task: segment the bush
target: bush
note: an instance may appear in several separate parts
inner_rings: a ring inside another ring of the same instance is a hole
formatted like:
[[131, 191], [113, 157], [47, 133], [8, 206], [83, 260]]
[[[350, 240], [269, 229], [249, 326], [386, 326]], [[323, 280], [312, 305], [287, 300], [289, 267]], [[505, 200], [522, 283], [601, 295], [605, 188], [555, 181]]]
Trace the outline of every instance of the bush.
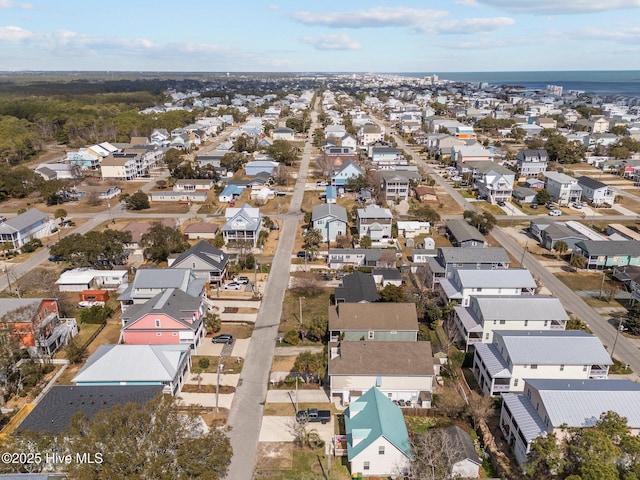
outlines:
[[202, 370], [206, 370], [210, 365], [210, 359], [206, 357], [204, 357], [200, 359], [199, 358], [198, 365]]
[[292, 329], [285, 334], [284, 338], [284, 342], [288, 344], [293, 346], [298, 345], [300, 341], [299, 336], [297, 331], [298, 330]]

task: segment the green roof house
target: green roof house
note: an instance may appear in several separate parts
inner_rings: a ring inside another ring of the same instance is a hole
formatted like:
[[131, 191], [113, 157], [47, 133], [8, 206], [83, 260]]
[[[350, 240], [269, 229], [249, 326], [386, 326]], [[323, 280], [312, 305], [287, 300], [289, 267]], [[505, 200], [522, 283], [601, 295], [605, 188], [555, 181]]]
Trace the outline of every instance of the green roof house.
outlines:
[[407, 472], [412, 456], [408, 433], [401, 409], [376, 388], [372, 387], [356, 401], [351, 403], [345, 413], [345, 424], [347, 436], [347, 452], [352, 474], [360, 473], [364, 476], [396, 476]]

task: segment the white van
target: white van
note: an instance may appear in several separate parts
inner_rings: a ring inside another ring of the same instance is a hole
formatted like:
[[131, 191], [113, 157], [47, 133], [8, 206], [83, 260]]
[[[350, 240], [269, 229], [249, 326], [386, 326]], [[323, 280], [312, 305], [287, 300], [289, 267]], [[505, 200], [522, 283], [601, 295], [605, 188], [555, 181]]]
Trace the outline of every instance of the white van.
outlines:
[[562, 211], [557, 209], [556, 210], [552, 210], [547, 214], [550, 216], [560, 216], [562, 215]]

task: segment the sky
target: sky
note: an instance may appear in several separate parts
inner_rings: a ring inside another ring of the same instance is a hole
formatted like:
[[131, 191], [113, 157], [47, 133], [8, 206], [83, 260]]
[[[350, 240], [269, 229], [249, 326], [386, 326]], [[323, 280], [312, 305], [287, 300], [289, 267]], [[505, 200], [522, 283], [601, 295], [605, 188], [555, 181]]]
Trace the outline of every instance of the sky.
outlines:
[[422, 72], [426, 74], [444, 72], [599, 70], [640, 70], [640, 0], [398, 0], [382, 2], [358, 0], [333, 1], [185, 0], [177, 2], [162, 0], [0, 0], [0, 71], [27, 70], [74, 71], [329, 72]]

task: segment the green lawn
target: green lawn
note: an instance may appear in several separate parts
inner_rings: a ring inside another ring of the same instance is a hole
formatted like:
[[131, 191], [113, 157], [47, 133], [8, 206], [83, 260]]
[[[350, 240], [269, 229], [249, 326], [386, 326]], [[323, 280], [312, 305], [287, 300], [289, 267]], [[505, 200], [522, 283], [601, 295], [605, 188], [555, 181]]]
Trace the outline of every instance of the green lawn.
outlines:
[[295, 328], [299, 328], [301, 324], [300, 319], [300, 305], [302, 305], [302, 323], [315, 318], [327, 320], [328, 316], [328, 308], [330, 304], [330, 297], [333, 293], [333, 288], [320, 289], [319, 295], [311, 296], [301, 297], [293, 290], [286, 290], [285, 296], [280, 324], [280, 332], [286, 333], [288, 331]]

